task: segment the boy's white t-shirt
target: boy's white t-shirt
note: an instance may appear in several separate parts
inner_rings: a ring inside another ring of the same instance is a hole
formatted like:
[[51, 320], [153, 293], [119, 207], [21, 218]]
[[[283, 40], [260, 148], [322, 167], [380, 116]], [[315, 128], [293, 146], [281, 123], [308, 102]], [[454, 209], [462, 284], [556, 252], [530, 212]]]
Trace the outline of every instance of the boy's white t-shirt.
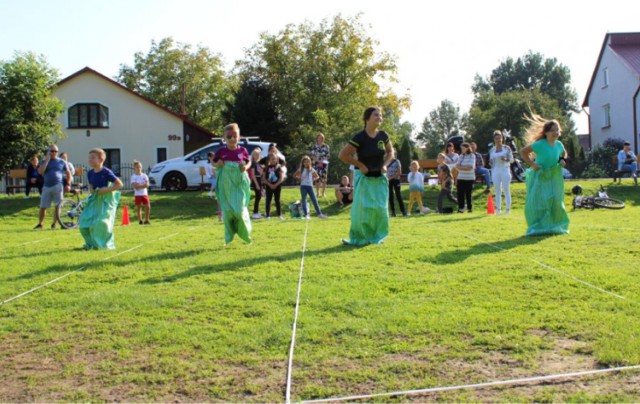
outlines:
[[[149, 181], [148, 176], [144, 173], [139, 174], [141, 175], [133, 174], [131, 177], [131, 184], [135, 183], [139, 185], [143, 185]], [[134, 196], [147, 196], [148, 194], [148, 188], [136, 189], [134, 187]]]

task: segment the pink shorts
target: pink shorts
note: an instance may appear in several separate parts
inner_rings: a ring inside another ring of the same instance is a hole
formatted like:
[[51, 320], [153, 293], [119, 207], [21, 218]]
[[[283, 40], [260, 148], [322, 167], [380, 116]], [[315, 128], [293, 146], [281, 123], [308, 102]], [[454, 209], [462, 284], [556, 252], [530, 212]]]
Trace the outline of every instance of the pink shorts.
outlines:
[[150, 201], [147, 195], [143, 195], [145, 196], [135, 196], [135, 205], [137, 206], [142, 205], [146, 206], [150, 206]]

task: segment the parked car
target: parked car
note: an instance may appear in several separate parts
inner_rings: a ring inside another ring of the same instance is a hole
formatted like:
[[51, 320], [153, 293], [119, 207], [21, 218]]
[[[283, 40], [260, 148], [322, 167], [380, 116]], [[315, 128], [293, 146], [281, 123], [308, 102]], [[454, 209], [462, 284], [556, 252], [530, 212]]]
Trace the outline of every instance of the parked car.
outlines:
[[[149, 174], [150, 188], [161, 188], [172, 191], [183, 191], [190, 187], [199, 187], [203, 181], [208, 181], [201, 176], [200, 167], [204, 167], [208, 162], [208, 152], [215, 152], [225, 144], [220, 140], [199, 149], [185, 156], [164, 161], [153, 166]], [[250, 156], [255, 147], [261, 147], [261, 156], [266, 157], [270, 143], [261, 141], [257, 138], [250, 137], [241, 139], [239, 144], [247, 149]]]

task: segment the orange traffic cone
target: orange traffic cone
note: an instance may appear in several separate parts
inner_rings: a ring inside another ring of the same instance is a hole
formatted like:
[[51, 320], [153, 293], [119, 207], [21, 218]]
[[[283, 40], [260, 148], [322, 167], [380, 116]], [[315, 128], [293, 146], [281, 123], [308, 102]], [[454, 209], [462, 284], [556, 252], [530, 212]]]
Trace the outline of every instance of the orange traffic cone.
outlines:
[[122, 215], [122, 225], [128, 225], [130, 224], [128, 208], [128, 205], [124, 205]]
[[488, 197], [487, 210], [487, 214], [495, 214], [495, 211], [494, 202], [491, 194], [489, 194]]

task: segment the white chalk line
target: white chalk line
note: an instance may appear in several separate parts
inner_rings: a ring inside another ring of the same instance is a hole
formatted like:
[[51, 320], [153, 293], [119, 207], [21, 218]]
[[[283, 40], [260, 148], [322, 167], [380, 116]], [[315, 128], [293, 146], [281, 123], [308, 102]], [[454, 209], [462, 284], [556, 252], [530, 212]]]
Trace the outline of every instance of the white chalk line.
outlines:
[[[0, 303], [0, 306], [15, 300], [32, 293], [51, 284], [63, 279], [75, 273], [86, 269], [86, 266], [82, 266], [84, 267], [79, 268], [59, 277], [49, 281], [28, 291], [22, 293], [18, 295], [4, 301]], [[140, 245], [101, 260], [98, 262], [107, 261], [135, 250], [145, 245], [145, 244], [140, 244]], [[168, 236], [165, 236], [147, 244], [149, 244], [181, 234], [179, 233], [175, 233]], [[199, 226], [195, 226], [194, 228], [201, 227]]]
[[286, 382], [286, 391], [285, 398], [287, 404], [291, 403], [291, 386], [292, 370], [294, 353], [296, 337], [298, 316], [302, 282], [304, 265], [304, 259], [306, 248], [307, 237], [309, 225], [309, 221], [307, 221], [303, 241], [299, 275], [297, 290], [296, 301], [294, 313], [294, 319], [292, 327], [292, 333], [289, 353]]
[[[533, 262], [544, 268], [555, 272], [567, 278], [591, 288], [619, 299], [634, 303], [637, 302], [629, 300], [625, 297], [609, 291], [594, 285], [590, 283], [580, 279], [576, 277], [563, 272], [558, 269], [541, 262], [535, 259], [529, 259]], [[488, 243], [471, 236], [465, 235], [464, 236], [470, 239], [492, 247], [496, 249], [510, 253], [515, 254], [515, 253], [509, 250], [503, 248], [494, 244]]]
[[314, 400], [302, 401], [302, 403], [332, 402], [335, 401], [347, 401], [380, 397], [386, 397], [404, 395], [412, 395], [456, 390], [467, 389], [476, 389], [507, 385], [540, 382], [557, 379], [582, 377], [592, 375], [633, 370], [640, 370], [640, 364], [633, 366], [629, 366], [595, 370], [532, 377], [481, 383], [430, 388], [383, 393], [377, 394], [330, 398]]

